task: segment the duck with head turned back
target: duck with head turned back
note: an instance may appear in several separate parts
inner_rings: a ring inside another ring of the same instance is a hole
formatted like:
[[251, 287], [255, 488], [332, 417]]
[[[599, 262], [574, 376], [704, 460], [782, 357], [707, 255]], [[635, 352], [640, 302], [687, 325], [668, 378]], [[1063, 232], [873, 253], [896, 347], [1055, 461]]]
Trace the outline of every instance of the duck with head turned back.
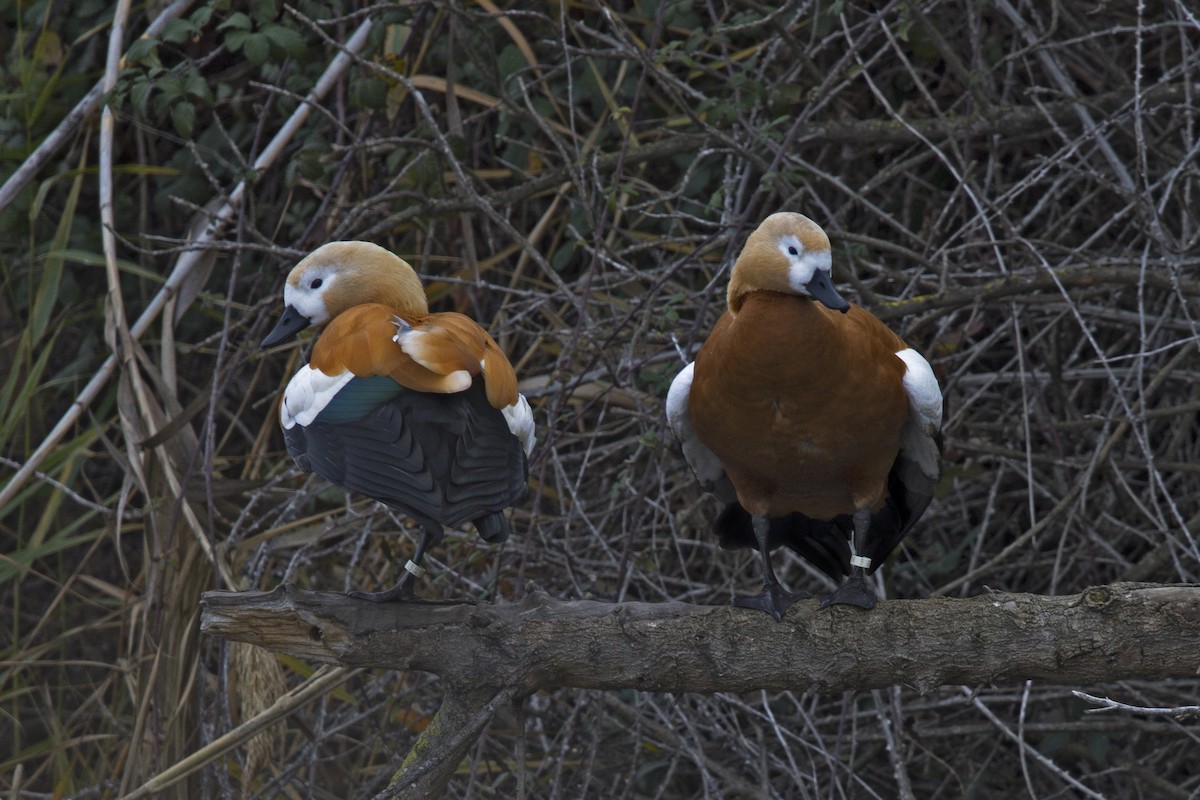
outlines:
[[408, 263], [376, 244], [350, 241], [325, 244], [293, 267], [284, 286], [284, 314], [261, 345], [268, 348], [311, 326], [323, 326], [306, 365], [302, 366], [284, 390], [279, 412], [287, 449], [301, 470], [313, 472], [346, 489], [366, 495], [414, 519], [422, 528], [418, 546], [395, 587], [379, 593], [353, 592], [352, 596], [376, 602], [412, 599], [414, 579], [424, 573], [420, 563], [428, 547], [442, 539], [444, 527], [470, 521], [485, 540], [499, 543], [510, 535], [504, 511], [524, 496], [528, 473], [527, 458], [535, 441], [532, 414], [526, 399], [518, 393], [514, 369], [490, 335], [467, 316], [451, 312], [430, 314], [420, 281]]
[[802, 214], [782, 212], [770, 215], [749, 237], [731, 272], [726, 309], [697, 355], [674, 379], [667, 399], [667, 418], [698, 481], [727, 505], [714, 525], [724, 547], [753, 547], [760, 552], [764, 585], [761, 595], [735, 598], [736, 605], [762, 609], [778, 619], [796, 599], [812, 595], [786, 592], [774, 574], [769, 551], [786, 545], [837, 581], [849, 576], [821, 605], [846, 604], [872, 609], [876, 597], [864, 578], [876, 570], [929, 506], [939, 475], [942, 394], [929, 363], [869, 312], [842, 299], [831, 281], [831, 248], [824, 230]]

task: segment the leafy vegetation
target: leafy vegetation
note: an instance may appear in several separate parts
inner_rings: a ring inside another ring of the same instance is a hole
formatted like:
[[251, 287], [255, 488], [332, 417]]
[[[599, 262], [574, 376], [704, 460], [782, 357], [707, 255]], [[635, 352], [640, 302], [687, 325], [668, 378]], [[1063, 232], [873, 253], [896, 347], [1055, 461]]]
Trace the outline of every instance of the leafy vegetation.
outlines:
[[[536, 4], [199, 0], [135, 5], [127, 19], [115, 89], [76, 121], [68, 115], [103, 79], [115, 7], [95, 0], [0, 4], [0, 470], [0, 603], [6, 610], [0, 640], [0, 787], [9, 797], [120, 797], [193, 754], [206, 752], [159, 796], [340, 797], [379, 793], [438, 702], [439, 688], [423, 675], [361, 671], [325, 685], [310, 666], [200, 636], [199, 595], [210, 588], [271, 588], [287, 581], [329, 590], [389, 584], [412, 545], [403, 519], [290, 470], [274, 414], [275, 398], [300, 357], [297, 347], [260, 352], [288, 267], [321, 242], [359, 237], [389, 247], [415, 264], [437, 309], [465, 311], [488, 326], [514, 361], [540, 424], [529, 505], [514, 512], [515, 538], [500, 549], [454, 533], [433, 556], [424, 597], [521, 597], [529, 581], [562, 596], [720, 603], [758, 579], [752, 556], [719, 551], [707, 530], [717, 506], [697, 490], [665, 430], [661, 404], [669, 381], [721, 313], [727, 268], [750, 229], [775, 209], [800, 210], [822, 223], [835, 243], [835, 278], [932, 360], [947, 394], [945, 479], [933, 508], [885, 574], [886, 593], [903, 598], [1003, 590], [1061, 594], [1113, 581], [1197, 581], [1200, 568], [1200, 411], [1196, 170], [1200, 22], [1188, 3], [1012, 5], [1011, 0], [895, 2], [878, 11], [845, 2]], [[1089, 713], [1067, 686], [1030, 684], [854, 695], [672, 696], [562, 692], [527, 699], [520, 719], [498, 719], [452, 787], [456, 796], [513, 796], [521, 769], [530, 797], [1105, 796], [1195, 796], [1193, 723]], [[203, 749], [300, 684], [322, 690], [268, 732], [224, 754]], [[1197, 681], [1089, 687], [1134, 705], [1175, 706], [1196, 697]], [[781, 579], [791, 587], [823, 588], [819, 573], [779, 557]], [[104, 190], [100, 102], [113, 113], [111, 193]], [[117, 252], [106, 257], [100, 208], [110, 202]]]

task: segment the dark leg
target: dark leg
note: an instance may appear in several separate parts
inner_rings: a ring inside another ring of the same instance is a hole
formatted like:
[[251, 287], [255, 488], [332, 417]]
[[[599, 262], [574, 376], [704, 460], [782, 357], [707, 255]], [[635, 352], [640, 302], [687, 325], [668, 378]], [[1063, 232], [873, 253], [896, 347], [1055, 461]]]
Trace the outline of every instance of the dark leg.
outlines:
[[872, 515], [869, 509], [859, 509], [853, 516], [854, 529], [851, 541], [851, 572], [845, 583], [831, 595], [822, 599], [821, 604], [822, 608], [837, 604], [846, 604], [868, 609], [873, 608], [877, 602], [872, 590], [866, 582], [866, 570], [871, 568], [870, 559], [859, 555], [866, 550], [867, 539], [870, 529]]
[[414, 597], [414, 585], [416, 578], [425, 571], [420, 565], [426, 550], [435, 538], [433, 532], [423, 528], [422, 534], [412, 559], [406, 563], [403, 574], [397, 583], [390, 589], [379, 592], [372, 592], [356, 591], [348, 593], [349, 597], [376, 603], [396, 601], [411, 601]]
[[768, 517], [755, 515], [752, 519], [753, 527], [758, 549], [762, 560], [762, 565], [764, 588], [760, 595], [735, 597], [733, 602], [734, 606], [759, 609], [772, 615], [777, 621], [781, 621], [784, 613], [790, 605], [798, 599], [812, 597], [806, 593], [789, 593], [782, 588], [774, 572], [770, 557], [768, 542], [770, 523]]

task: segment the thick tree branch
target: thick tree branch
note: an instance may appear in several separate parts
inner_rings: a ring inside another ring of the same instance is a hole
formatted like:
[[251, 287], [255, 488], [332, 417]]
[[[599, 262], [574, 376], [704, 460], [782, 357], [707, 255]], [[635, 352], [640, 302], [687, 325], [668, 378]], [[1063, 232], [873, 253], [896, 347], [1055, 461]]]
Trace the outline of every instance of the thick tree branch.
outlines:
[[406, 800], [440, 795], [471, 744], [502, 702], [537, 690], [565, 687], [682, 692], [777, 690], [836, 692], [907, 684], [925, 692], [944, 684], [976, 685], [1034, 679], [1073, 684], [1194, 676], [1200, 663], [1200, 586], [1117, 584], [1063, 597], [997, 593], [966, 599], [888, 600], [869, 612], [842, 606], [822, 611], [815, 600], [796, 603], [780, 624], [759, 612], [732, 607], [558, 600], [536, 591], [520, 603], [492, 605], [413, 603], [376, 605], [339, 594], [311, 592], [285, 586], [268, 593], [209, 592], [204, 596], [203, 631], [311, 660], [348, 666], [422, 670], [441, 675], [446, 692], [439, 712], [415, 744], [390, 785], [375, 800]]
[[339, 595], [282, 587], [270, 593], [206, 593], [202, 621], [203, 631], [319, 662], [428, 671], [439, 675], [450, 685], [518, 689], [521, 693], [563, 687], [705, 693], [780, 690], [835, 692], [904, 684], [926, 692], [944, 684], [980, 685], [1033, 679], [1080, 685], [1137, 678], [1143, 680], [1194, 676], [1200, 664], [1200, 586], [1117, 584], [1062, 597], [997, 593], [965, 599], [892, 600], [867, 613], [843, 606], [821, 611], [814, 600], [796, 603], [780, 624], [763, 614], [733, 607], [556, 600], [539, 591], [517, 604], [484, 605], [419, 603], [374, 605]]

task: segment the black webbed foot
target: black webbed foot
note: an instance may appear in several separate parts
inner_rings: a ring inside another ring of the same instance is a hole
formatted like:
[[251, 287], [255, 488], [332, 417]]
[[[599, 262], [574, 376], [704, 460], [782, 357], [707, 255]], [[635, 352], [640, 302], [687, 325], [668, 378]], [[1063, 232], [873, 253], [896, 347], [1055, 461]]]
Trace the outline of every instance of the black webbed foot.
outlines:
[[357, 591], [348, 593], [348, 597], [375, 603], [412, 601], [415, 597], [414, 585], [417, 579], [425, 574], [425, 570], [420, 564], [429, 545], [441, 535], [440, 529], [436, 530], [424, 529], [416, 550], [412, 558], [404, 566], [404, 571], [398, 582], [390, 589], [380, 592], [371, 592]]
[[855, 572], [849, 577], [845, 583], [830, 595], [821, 599], [821, 608], [826, 608], [833, 605], [842, 604], [850, 605], [866, 609], [873, 609], [876, 604], [876, 598], [873, 591], [868, 585], [860, 570], [856, 568]]
[[414, 581], [412, 573], [406, 571], [394, 587], [388, 590], [377, 592], [356, 591], [348, 592], [347, 596], [354, 599], [363, 600], [374, 603], [399, 602], [411, 601], [415, 598]]
[[347, 596], [353, 599], [362, 600], [374, 603], [399, 602], [413, 601], [415, 594], [410, 582], [400, 581], [402, 582], [388, 590], [377, 592], [356, 591], [348, 592]]
[[783, 615], [796, 600], [812, 598], [812, 595], [806, 592], [787, 592], [778, 583], [765, 585], [761, 594], [753, 596], [738, 596], [733, 599], [733, 606], [757, 609], [767, 613], [774, 617], [776, 621], [782, 621]]

